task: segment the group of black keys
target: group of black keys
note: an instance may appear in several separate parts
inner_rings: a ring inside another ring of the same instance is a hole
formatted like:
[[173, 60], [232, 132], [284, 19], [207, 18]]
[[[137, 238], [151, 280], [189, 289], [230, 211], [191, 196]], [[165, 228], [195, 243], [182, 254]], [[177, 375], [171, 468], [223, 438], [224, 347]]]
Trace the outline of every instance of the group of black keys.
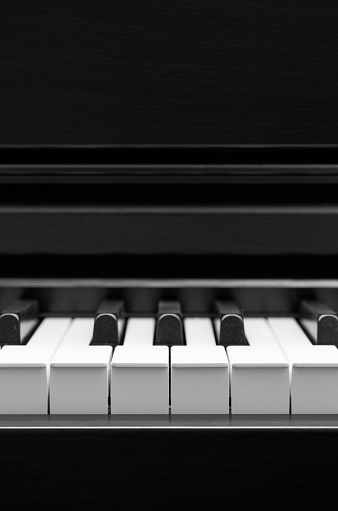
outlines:
[[[17, 300], [0, 312], [0, 345], [16, 345], [25, 344], [38, 325], [39, 309], [38, 300]], [[302, 301], [299, 314], [300, 322], [313, 343], [323, 345], [338, 345], [338, 314], [321, 302], [315, 301]], [[119, 330], [118, 323], [119, 319], [127, 317], [123, 300], [105, 300], [99, 306], [94, 316], [94, 325], [91, 345], [109, 345], [113, 347], [123, 343]], [[157, 316], [154, 345], [165, 345], [170, 347], [176, 345], [185, 345], [183, 322], [183, 316], [180, 301], [159, 301]], [[220, 329], [217, 343], [225, 347], [232, 346], [244, 346], [249, 345], [245, 335], [244, 313], [233, 301], [215, 301], [215, 313], [211, 316], [220, 318]]]

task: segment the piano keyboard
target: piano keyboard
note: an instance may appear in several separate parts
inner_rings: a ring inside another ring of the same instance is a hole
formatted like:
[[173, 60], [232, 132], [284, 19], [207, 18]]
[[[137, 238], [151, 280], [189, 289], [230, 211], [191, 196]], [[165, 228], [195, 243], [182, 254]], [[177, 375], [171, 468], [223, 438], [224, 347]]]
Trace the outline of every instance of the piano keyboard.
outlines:
[[[25, 317], [25, 312], [37, 310], [20, 301], [2, 312], [0, 318], [0, 414], [74, 415], [78, 414], [117, 415], [230, 415], [253, 414], [261, 415], [338, 414], [338, 356], [334, 327], [330, 338], [324, 336], [325, 344], [319, 342], [325, 322], [323, 313], [317, 320], [317, 330], [312, 327], [307, 330], [293, 317], [244, 317], [234, 304], [217, 303], [218, 316], [184, 317], [177, 302], [160, 302], [157, 317], [126, 317], [120, 302], [106, 302], [93, 317], [46, 317], [36, 325], [31, 317]], [[26, 337], [15, 333], [27, 330], [26, 323], [35, 324]], [[332, 313], [328, 320], [338, 320]], [[311, 304], [317, 310], [319, 304]]]

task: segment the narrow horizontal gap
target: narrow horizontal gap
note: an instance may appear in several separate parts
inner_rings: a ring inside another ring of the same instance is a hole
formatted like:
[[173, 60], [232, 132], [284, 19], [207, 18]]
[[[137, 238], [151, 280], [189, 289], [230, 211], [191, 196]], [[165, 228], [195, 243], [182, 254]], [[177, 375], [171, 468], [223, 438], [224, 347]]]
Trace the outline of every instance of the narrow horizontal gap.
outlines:
[[208, 146], [125, 146], [121, 147], [107, 146], [58, 146], [52, 147], [40, 146], [1, 146], [0, 151], [0, 165], [71, 165], [87, 166], [96, 165], [100, 166], [129, 165], [143, 166], [148, 165], [251, 165], [314, 165], [318, 164], [325, 165], [334, 165], [338, 163], [338, 146]]
[[[74, 184], [48, 184], [36, 183], [18, 184], [14, 178], [12, 184], [1, 184], [1, 212], [21, 212], [21, 208], [32, 207], [34, 211], [41, 213], [38, 208], [43, 207], [52, 212], [55, 207], [57, 213], [73, 212], [86, 213], [105, 213], [105, 207], [116, 208], [121, 207], [129, 209], [136, 208], [144, 208], [139, 212], [157, 214], [156, 207], [165, 212], [166, 205], [178, 208], [181, 213], [187, 213], [189, 208], [196, 208], [190, 212], [206, 213], [205, 207], [211, 207], [214, 213], [216, 208], [227, 208], [236, 207], [236, 213], [239, 213], [239, 207], [243, 206], [245, 214], [249, 208], [262, 206], [272, 208], [275, 212], [281, 207], [289, 206], [302, 207], [310, 207], [313, 213], [316, 205], [327, 207], [336, 214], [338, 199], [336, 187], [331, 184], [307, 184], [303, 182], [290, 186], [289, 183], [270, 185], [264, 184], [258, 176], [254, 184], [230, 184], [222, 185], [210, 183], [202, 184], [184, 184], [180, 183], [170, 184], [116, 184], [112, 186], [95, 183], [86, 186], [82, 183]], [[286, 213], [285, 208], [281, 212]], [[320, 213], [325, 212], [321, 208]]]
[[156, 279], [216, 279], [220, 281], [226, 279], [303, 279], [318, 280], [327, 279], [338, 280], [337, 254], [327, 255], [312, 254], [294, 255], [283, 254], [279, 255], [255, 255], [203, 254], [194, 256], [183, 254], [133, 254], [116, 254], [104, 255], [90, 254], [86, 255], [49, 254], [34, 255], [27, 253], [0, 256], [0, 278], [5, 279], [54, 279]]

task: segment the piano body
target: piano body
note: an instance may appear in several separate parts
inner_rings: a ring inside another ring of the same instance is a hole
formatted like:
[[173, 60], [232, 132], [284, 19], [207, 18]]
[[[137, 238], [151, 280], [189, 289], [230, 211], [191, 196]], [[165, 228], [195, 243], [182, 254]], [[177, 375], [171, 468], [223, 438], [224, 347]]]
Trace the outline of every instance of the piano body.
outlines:
[[[248, 317], [288, 317], [302, 320], [302, 304], [321, 302], [329, 310], [338, 310], [338, 131], [337, 2], [278, 2], [270, 0], [139, 2], [133, 0], [26, 3], [6, 0], [1, 2], [0, 165], [0, 310], [19, 300], [38, 302], [40, 318], [93, 316], [103, 300], [124, 301], [126, 317], [157, 317], [159, 301], [179, 301], [184, 317], [215, 317], [215, 302], [233, 302]], [[115, 506], [226, 504], [239, 509], [249, 502], [259, 502], [262, 508], [303, 505], [316, 502], [332, 508], [335, 495], [338, 422], [336, 414], [298, 415], [8, 415], [0, 415], [1, 477], [5, 502], [62, 503], [66, 494], [70, 502], [110, 503]]]

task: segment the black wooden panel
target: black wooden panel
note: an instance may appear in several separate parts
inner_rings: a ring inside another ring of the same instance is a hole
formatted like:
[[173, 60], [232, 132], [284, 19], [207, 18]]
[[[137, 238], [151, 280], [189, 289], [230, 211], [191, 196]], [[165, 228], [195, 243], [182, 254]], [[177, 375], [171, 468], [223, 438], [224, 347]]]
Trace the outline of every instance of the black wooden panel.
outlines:
[[24, 2], [19, 0], [2, 0], [0, 10], [0, 61], [1, 71], [0, 94], [0, 144], [11, 144], [293, 144], [336, 143], [338, 124], [337, 106], [338, 72], [336, 61], [338, 46], [337, 29], [338, 9], [336, 0], [288, 1], [270, 0], [174, 0], [165, 3], [154, 0], [99, 0], [65, 0]]
[[0, 209], [0, 255], [95, 255], [99, 256], [120, 255], [212, 255], [216, 256], [227, 255], [267, 256], [272, 255], [331, 255], [338, 254], [338, 238], [337, 234], [338, 212], [335, 208], [320, 209], [310, 208], [241, 208], [180, 208], [150, 207], [145, 210], [141, 208], [78, 208], [56, 208], [40, 207], [32, 208], [9, 208]]
[[33, 430], [0, 431], [1, 460], [0, 471], [2, 504], [26, 504], [34, 502], [49, 508], [65, 504], [69, 507], [92, 504], [98, 510], [108, 505], [115, 509], [138, 508], [185, 509], [200, 506], [220, 506], [238, 510], [248, 506], [260, 509], [303, 509], [315, 503], [328, 510], [336, 508], [337, 457], [338, 453], [337, 432], [328, 430], [276, 431], [263, 429], [226, 431], [210, 430], [132, 430], [124, 429], [112, 431], [64, 430], [41, 431]]

